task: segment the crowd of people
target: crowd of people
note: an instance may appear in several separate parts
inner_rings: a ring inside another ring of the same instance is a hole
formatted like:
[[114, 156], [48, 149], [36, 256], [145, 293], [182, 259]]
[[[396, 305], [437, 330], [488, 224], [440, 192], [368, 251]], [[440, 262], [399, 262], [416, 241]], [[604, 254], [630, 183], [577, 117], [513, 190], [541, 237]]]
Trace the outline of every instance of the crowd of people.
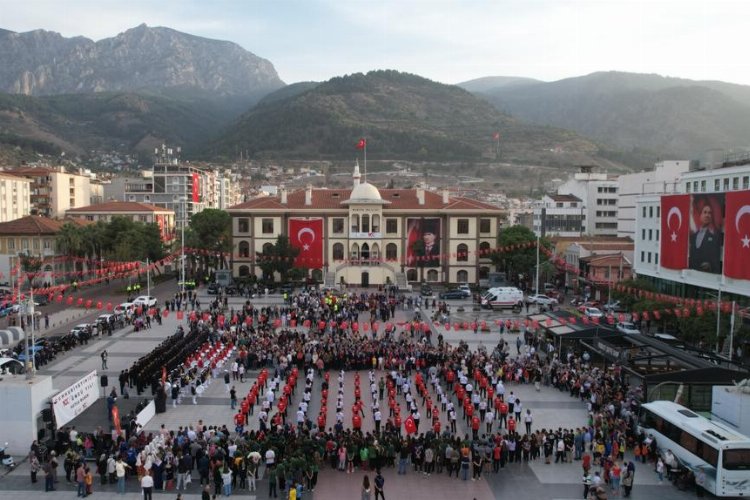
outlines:
[[[528, 333], [513, 347], [503, 339], [491, 351], [481, 346], [472, 351], [467, 344], [432, 343], [421, 321], [376, 325], [393, 319], [396, 309], [418, 305], [394, 294], [353, 294], [342, 296], [307, 293], [289, 297], [283, 305], [257, 308], [249, 300], [239, 309], [228, 308], [221, 296], [186, 316], [186, 325], [120, 375], [121, 392], [134, 385], [139, 394], [149, 387], [156, 398], [171, 398], [174, 405], [200, 397], [201, 387], [223, 379], [228, 393], [230, 382], [251, 371], [261, 371], [248, 393], [238, 398], [234, 428], [199, 421], [187, 426], [149, 434], [133, 421], [126, 422], [122, 435], [114, 437], [102, 430], [87, 436], [65, 429], [58, 431], [56, 453], [44, 455], [32, 449], [32, 455], [54, 487], [58, 457], [63, 456], [67, 480], [77, 480], [79, 467], [88, 458], [94, 460], [101, 484], [116, 483], [123, 492], [127, 478], [145, 479], [150, 488], [183, 490], [194, 482], [226, 496], [236, 489], [255, 491], [260, 477], [268, 480], [269, 496], [298, 497], [300, 491], [315, 489], [320, 468], [327, 467], [346, 473], [356, 470], [373, 471], [375, 491], [383, 494], [382, 468], [397, 467], [398, 473], [447, 474], [462, 480], [478, 480], [507, 466], [543, 460], [545, 464], [580, 461], [585, 495], [631, 494], [636, 464], [624, 460], [626, 451], [640, 450], [645, 437], [636, 435], [635, 414], [641, 395], [627, 385], [617, 365], [606, 370], [593, 365], [580, 353], [555, 354], [545, 339]], [[512, 388], [519, 384], [553, 387], [586, 405], [589, 421], [549, 428], [536, 427], [531, 407], [526, 409]], [[315, 417], [309, 410], [311, 392], [317, 389], [336, 406], [335, 421], [329, 424], [324, 410]], [[351, 410], [351, 426], [343, 408], [344, 379], [355, 372], [356, 403]], [[360, 391], [360, 372], [367, 375], [365, 391]], [[361, 426], [367, 412], [374, 426]], [[399, 413], [403, 403], [407, 409], [404, 418]], [[334, 384], [329, 374], [338, 374]], [[303, 386], [297, 399], [297, 385]]]

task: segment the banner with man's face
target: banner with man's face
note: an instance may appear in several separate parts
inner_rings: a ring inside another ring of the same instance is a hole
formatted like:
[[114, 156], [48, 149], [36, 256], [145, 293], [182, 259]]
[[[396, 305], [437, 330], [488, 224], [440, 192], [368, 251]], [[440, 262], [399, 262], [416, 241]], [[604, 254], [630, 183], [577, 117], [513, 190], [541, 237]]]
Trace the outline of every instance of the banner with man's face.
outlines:
[[690, 226], [689, 249], [688, 256], [690, 269], [708, 273], [717, 274], [722, 273], [722, 254], [725, 195], [721, 193], [712, 193], [710, 194], [693, 194], [691, 198]]
[[412, 266], [435, 267], [440, 266], [441, 256], [441, 218], [409, 218], [407, 221], [407, 250], [406, 255], [407, 265]]

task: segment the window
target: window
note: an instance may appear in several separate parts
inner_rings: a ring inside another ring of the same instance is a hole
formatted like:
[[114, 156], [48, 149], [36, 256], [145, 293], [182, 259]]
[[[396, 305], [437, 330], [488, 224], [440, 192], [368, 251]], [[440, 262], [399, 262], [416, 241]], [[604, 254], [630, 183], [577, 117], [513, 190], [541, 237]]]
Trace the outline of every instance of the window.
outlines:
[[32, 246], [34, 250], [39, 250], [39, 240], [37, 239], [33, 239], [32, 242]]
[[467, 283], [468, 281], [468, 271], [464, 270], [459, 270], [457, 273], [457, 281], [460, 283]]
[[653, 218], [654, 216], [653, 206], [650, 206], [649, 209], [649, 218]]
[[375, 261], [379, 261], [381, 256], [380, 253], [380, 248], [378, 244], [374, 243], [371, 250], [370, 255], [371, 260]]
[[410, 269], [408, 270], [407, 271], [407, 281], [417, 281], [418, 277], [417, 270], [415, 269]]
[[729, 470], [746, 470], [750, 469], [750, 449], [725, 449], [723, 452], [723, 468]]
[[353, 260], [358, 260], [359, 258], [359, 247], [356, 243], [352, 245], [350, 252], [350, 258]]
[[247, 218], [239, 218], [238, 221], [238, 232], [241, 233], [249, 233], [250, 231], [249, 219]]
[[427, 281], [434, 282], [438, 281], [438, 271], [434, 269], [432, 269], [427, 272]]
[[732, 180], [732, 189], [734, 190], [738, 190], [739, 188], [739, 177], [734, 177]]
[[724, 191], [728, 191], [729, 189], [729, 178], [724, 178], [723, 181], [723, 189]]
[[354, 233], [358, 233], [359, 231], [359, 215], [355, 214], [351, 216], [351, 232]]
[[660, 237], [660, 230], [658, 229], [656, 229], [655, 232], [656, 237], [655, 238], [656, 241], [659, 241]]
[[245, 258], [249, 257], [250, 253], [250, 246], [248, 242], [246, 241], [241, 241], [239, 244], [239, 250], [238, 248], [239, 257], [244, 258]]
[[652, 255], [651, 252], [648, 252], [647, 255], [647, 263], [651, 263], [652, 259]]
[[659, 255], [658, 253], [654, 253], [654, 262], [657, 266], [659, 263]]
[[398, 231], [398, 220], [394, 218], [390, 218], [386, 219], [386, 233], [389, 234], [396, 234]]
[[29, 246], [29, 244], [28, 239], [25, 239], [25, 238], [21, 240], [22, 250], [27, 250]]
[[272, 218], [263, 218], [262, 221], [262, 233], [265, 234], [273, 234], [274, 230], [274, 222]]
[[249, 276], [250, 272], [249, 267], [245, 265], [239, 267], [239, 276], [241, 277], [245, 277]]
[[458, 219], [457, 222], [457, 233], [460, 234], [469, 234], [469, 220], [467, 219]]
[[642, 240], [645, 241], [646, 239], [646, 229], [642, 229]]
[[556, 208], [563, 208], [564, 206], [565, 205], [561, 202], [557, 202], [556, 204]]
[[685, 187], [686, 189], [686, 193], [690, 193], [691, 191], [691, 186], [690, 182], [687, 182]]
[[51, 247], [51, 241], [49, 240], [44, 240], [43, 245], [45, 250], [46, 249], [50, 249]]
[[398, 255], [397, 254], [398, 248], [396, 244], [394, 243], [388, 243], [386, 246], [386, 260], [393, 261], [394, 261], [398, 259]]
[[345, 222], [344, 218], [333, 218], [332, 221], [332, 233], [335, 234], [343, 234], [344, 232]]
[[265, 255], [270, 255], [273, 253], [273, 249], [274, 245], [271, 243], [265, 243], [262, 248], [262, 253]]
[[484, 241], [479, 244], [480, 256], [482, 256], [489, 257], [490, 251], [490, 243], [485, 241]]
[[380, 217], [377, 213], [372, 216], [372, 232], [376, 233], [380, 232]]
[[648, 231], [648, 237], [649, 241], [652, 241], [653, 237], [653, 231], [654, 230], [650, 229]]
[[698, 181], [693, 181], [693, 192], [698, 192]]
[[490, 233], [491, 231], [491, 219], [487, 219], [483, 218], [484, 219], [480, 219], [480, 233]]
[[743, 190], [748, 189], [750, 188], [750, 176], [743, 176], [742, 181], [742, 188]]
[[720, 179], [715, 179], [714, 182], [714, 191], [716, 192], [720, 191]]
[[642, 208], [642, 217], [645, 218], [646, 218], [647, 214], [647, 208], [648, 207], [644, 206]]
[[660, 218], [661, 215], [660, 210], [660, 206], [657, 206], [656, 208], [657, 212], [656, 214], [657, 218]]
[[461, 262], [465, 262], [468, 261], [468, 246], [465, 244], [459, 244], [457, 247], [457, 261]]
[[363, 214], [361, 218], [361, 232], [365, 233], [369, 233], [370, 231], [370, 218], [368, 214]]
[[645, 251], [641, 251], [641, 253], [640, 258], [641, 262], [645, 262]]
[[[335, 243], [332, 250], [333, 256], [333, 260], [344, 260], [344, 245], [341, 243]], [[342, 228], [343, 230], [343, 225]]]
[[570, 205], [571, 208], [577, 208], [578, 204], [577, 202], [571, 202]]

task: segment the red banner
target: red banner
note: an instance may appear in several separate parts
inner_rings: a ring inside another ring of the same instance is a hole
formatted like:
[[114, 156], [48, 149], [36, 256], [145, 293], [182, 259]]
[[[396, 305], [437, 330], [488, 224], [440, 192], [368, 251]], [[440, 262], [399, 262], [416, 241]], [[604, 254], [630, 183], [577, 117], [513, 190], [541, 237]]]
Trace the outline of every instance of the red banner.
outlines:
[[192, 202], [200, 202], [200, 179], [198, 173], [192, 173]]
[[724, 264], [723, 271], [725, 276], [737, 279], [750, 280], [750, 233], [750, 191], [743, 191], [727, 192], [725, 200], [726, 206], [726, 216], [724, 228], [725, 232], [724, 238]]
[[690, 195], [671, 195], [661, 197], [661, 222], [660, 265], [665, 268], [674, 269], [684, 269], [688, 267], [688, 247], [690, 223]]
[[292, 246], [300, 251], [295, 260], [295, 267], [304, 267], [313, 269], [323, 267], [323, 219], [317, 219], [309, 220], [301, 219], [289, 219], [289, 239]]

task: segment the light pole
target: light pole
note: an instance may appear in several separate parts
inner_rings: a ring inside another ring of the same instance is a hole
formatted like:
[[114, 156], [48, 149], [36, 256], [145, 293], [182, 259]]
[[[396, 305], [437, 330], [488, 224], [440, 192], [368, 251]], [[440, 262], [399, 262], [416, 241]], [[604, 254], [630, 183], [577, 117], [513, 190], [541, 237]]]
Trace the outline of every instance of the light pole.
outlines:
[[183, 196], [181, 199], [181, 293], [184, 294], [185, 288], [185, 236], [186, 214], [186, 209], [187, 197]]
[[[25, 309], [21, 303], [21, 281], [19, 277], [18, 298], [18, 315], [21, 319], [21, 327], [24, 334], [24, 338], [27, 368], [30, 361], [32, 367], [26, 370], [26, 379], [30, 380], [34, 377], [35, 371], [35, 356], [33, 352], [35, 343], [34, 320], [35, 310], [33, 296], [33, 279], [41, 267], [41, 259], [37, 259], [25, 254], [19, 254], [19, 273], [24, 272], [29, 279], [30, 296], [28, 305]], [[28, 335], [27, 337], [25, 323], [22, 316], [30, 314], [31, 319], [31, 348], [29, 348]]]
[[537, 236], [536, 255], [536, 262], [535, 285], [535, 295], [539, 295], [539, 287], [538, 289], [539, 282], [539, 278], [540, 256], [540, 236]]

